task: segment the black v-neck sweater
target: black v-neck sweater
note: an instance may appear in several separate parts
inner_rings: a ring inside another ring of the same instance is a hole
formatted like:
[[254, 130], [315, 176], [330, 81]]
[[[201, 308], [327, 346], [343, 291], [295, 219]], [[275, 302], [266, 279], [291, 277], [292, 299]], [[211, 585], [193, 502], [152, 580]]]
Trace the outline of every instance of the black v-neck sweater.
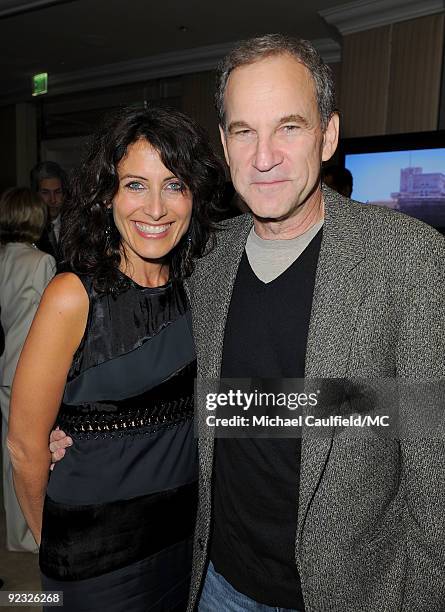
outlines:
[[[239, 439], [217, 439], [215, 450], [215, 475], [213, 505], [213, 526], [210, 557], [216, 569], [236, 590], [265, 605], [304, 610], [300, 581], [295, 561], [295, 548], [301, 455], [301, 439], [275, 439], [243, 438]], [[322, 230], [320, 230], [305, 250], [290, 267], [272, 282], [265, 284], [256, 277], [244, 252], [239, 268], [233, 291], [225, 332], [221, 378], [304, 378], [306, 347]]]

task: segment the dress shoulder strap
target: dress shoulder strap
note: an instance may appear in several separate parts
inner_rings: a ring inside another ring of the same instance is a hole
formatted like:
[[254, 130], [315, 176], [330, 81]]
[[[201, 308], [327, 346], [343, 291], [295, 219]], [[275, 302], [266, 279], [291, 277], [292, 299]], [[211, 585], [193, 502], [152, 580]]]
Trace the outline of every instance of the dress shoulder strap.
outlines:
[[82, 283], [88, 296], [90, 301], [96, 294], [96, 293], [93, 286], [93, 277], [89, 274], [81, 274], [75, 273], [75, 274]]

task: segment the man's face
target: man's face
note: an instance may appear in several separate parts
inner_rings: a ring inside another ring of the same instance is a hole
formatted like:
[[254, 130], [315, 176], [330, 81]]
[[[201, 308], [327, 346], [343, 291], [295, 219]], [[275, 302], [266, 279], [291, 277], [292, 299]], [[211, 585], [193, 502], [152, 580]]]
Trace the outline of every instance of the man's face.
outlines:
[[283, 220], [296, 215], [302, 206], [319, 187], [321, 162], [330, 158], [335, 151], [338, 137], [338, 115], [333, 116], [324, 134], [322, 132], [313, 79], [308, 69], [288, 54], [265, 58], [252, 64], [238, 67], [229, 76], [225, 96], [226, 130], [221, 132], [223, 146], [235, 188], [255, 215], [261, 218]]
[[55, 219], [60, 212], [63, 201], [63, 191], [61, 181], [59, 178], [47, 178], [41, 180], [39, 184], [39, 193], [48, 207], [49, 215], [51, 219]]

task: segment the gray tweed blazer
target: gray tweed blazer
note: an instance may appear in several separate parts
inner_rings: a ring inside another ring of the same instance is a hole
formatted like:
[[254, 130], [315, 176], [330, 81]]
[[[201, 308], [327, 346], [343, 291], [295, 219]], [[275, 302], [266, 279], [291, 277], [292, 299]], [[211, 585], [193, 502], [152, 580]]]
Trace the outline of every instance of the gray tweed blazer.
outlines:
[[[295, 555], [307, 612], [445, 612], [445, 439], [384, 440], [336, 436], [314, 439], [303, 438]], [[306, 356], [307, 377], [343, 377], [433, 379], [445, 379], [445, 239], [433, 229], [407, 216], [383, 208], [358, 204], [324, 188], [326, 216], [317, 271]], [[215, 248], [199, 261], [187, 287], [192, 307], [192, 318], [198, 358], [198, 377], [218, 379], [220, 372], [225, 324], [237, 270], [253, 220], [249, 214], [228, 221], [217, 235]], [[200, 468], [200, 498], [195, 537], [194, 560], [189, 612], [196, 607], [208, 558], [214, 441], [210, 434], [201, 432], [199, 442]], [[198, 417], [204, 413], [204, 406], [198, 405]]]

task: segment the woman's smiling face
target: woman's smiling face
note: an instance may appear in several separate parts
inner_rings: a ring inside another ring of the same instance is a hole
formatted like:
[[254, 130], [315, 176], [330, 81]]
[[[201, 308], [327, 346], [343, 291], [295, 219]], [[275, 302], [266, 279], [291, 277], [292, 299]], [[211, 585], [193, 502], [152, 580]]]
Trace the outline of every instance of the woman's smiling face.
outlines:
[[112, 204], [114, 222], [121, 236], [122, 246], [128, 261], [138, 268], [143, 261], [161, 265], [166, 257], [179, 242], [189, 227], [192, 211], [192, 195], [186, 185], [164, 166], [158, 152], [144, 139], [140, 139], [128, 146], [127, 152], [118, 165], [119, 187]]

